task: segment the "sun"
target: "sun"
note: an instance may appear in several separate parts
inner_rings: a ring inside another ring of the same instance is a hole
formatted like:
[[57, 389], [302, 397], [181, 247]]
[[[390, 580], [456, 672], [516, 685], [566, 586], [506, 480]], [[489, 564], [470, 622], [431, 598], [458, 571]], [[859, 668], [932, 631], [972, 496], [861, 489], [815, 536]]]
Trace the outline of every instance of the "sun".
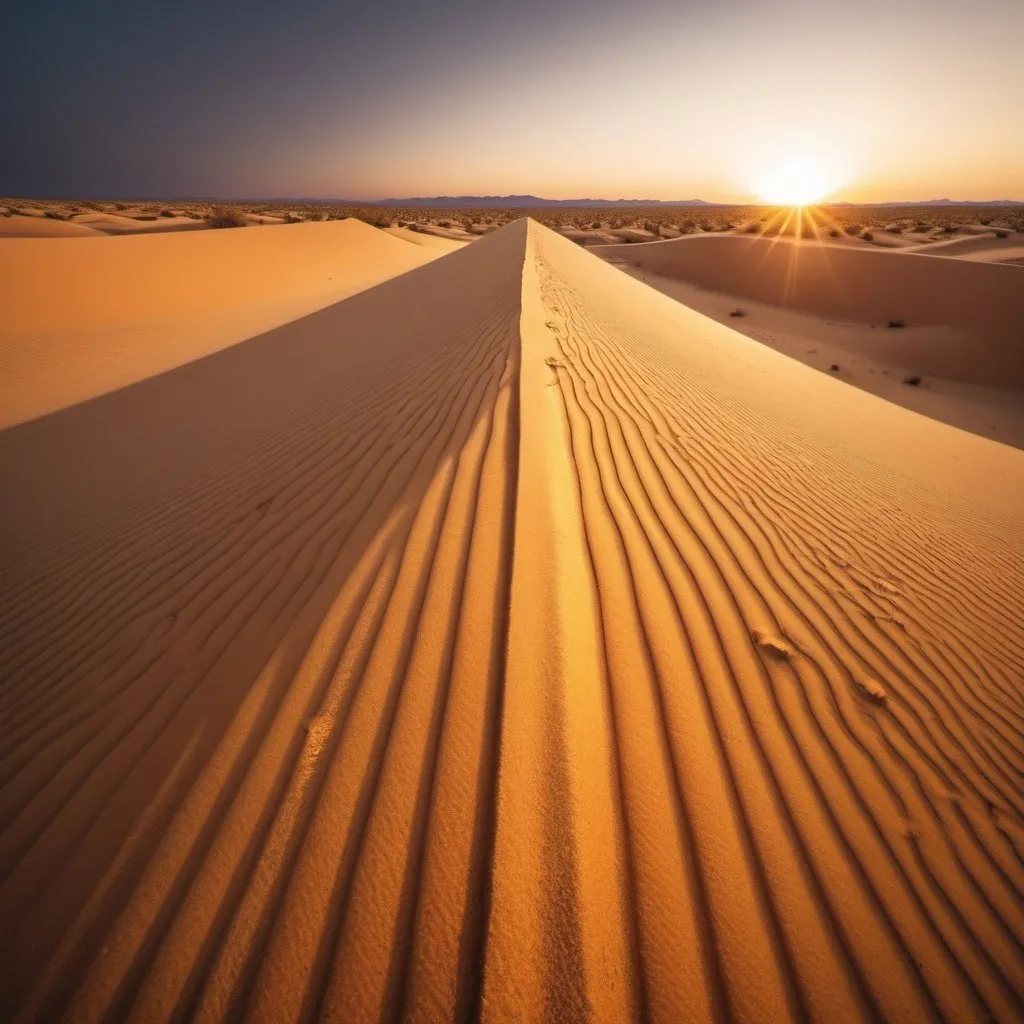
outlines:
[[842, 184], [840, 177], [819, 162], [807, 157], [792, 156], [786, 158], [766, 172], [754, 185], [753, 190], [765, 203], [795, 207], [811, 205], [820, 202], [836, 191]]

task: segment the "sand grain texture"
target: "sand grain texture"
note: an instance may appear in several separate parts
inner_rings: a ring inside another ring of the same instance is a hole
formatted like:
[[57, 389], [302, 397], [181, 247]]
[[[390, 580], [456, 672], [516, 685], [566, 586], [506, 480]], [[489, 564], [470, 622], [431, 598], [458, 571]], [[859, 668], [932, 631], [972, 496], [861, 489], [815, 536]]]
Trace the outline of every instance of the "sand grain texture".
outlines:
[[909, 413], [808, 369], [654, 292], [549, 231], [524, 219], [405, 275], [233, 347], [0, 433], [0, 1012], [7, 1020], [301, 1020], [1016, 1021], [1024, 1010], [1023, 848], [1024, 454]]

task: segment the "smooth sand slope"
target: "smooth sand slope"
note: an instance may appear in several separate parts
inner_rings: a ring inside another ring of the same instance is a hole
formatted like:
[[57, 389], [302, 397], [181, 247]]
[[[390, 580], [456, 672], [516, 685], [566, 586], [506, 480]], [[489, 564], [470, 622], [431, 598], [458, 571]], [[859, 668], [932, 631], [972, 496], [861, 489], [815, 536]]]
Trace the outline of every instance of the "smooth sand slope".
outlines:
[[13, 215], [9, 217], [0, 217], [0, 239], [9, 238], [43, 238], [92, 237], [101, 236], [102, 232], [88, 225], [36, 216]]
[[[845, 382], [928, 417], [1019, 448], [1024, 448], [1024, 386], [1016, 390], [968, 383], [930, 375], [921, 377], [915, 365], [900, 365], [900, 357], [914, 357], [900, 346], [899, 332], [885, 327], [836, 319], [709, 290], [673, 277], [666, 277], [635, 266], [623, 259], [615, 258], [609, 261], [626, 273], [679, 302], [789, 356]], [[970, 365], [971, 339], [963, 338], [965, 365]], [[916, 387], [905, 383], [909, 378], [918, 380]], [[924, 333], [931, 328], [917, 328]]]
[[1024, 277], [1018, 267], [972, 261], [939, 259], [927, 254], [865, 249], [746, 236], [695, 236], [661, 243], [592, 247], [603, 258], [619, 258], [657, 274], [684, 280], [707, 289], [827, 317], [880, 326], [901, 319], [907, 328], [883, 335], [890, 361], [923, 373], [974, 384], [1024, 390], [1024, 300]]
[[0, 239], [0, 428], [37, 417], [185, 363], [303, 315], [436, 258], [441, 253], [407, 244], [357, 220], [269, 227], [84, 239]]
[[924, 419], [806, 368], [669, 300], [538, 225], [522, 220], [420, 269], [244, 343], [0, 435], [0, 1016], [13, 1020], [298, 1020], [1017, 1021], [1024, 1010], [1024, 711], [1024, 453]]
[[465, 246], [468, 242], [440, 236], [422, 231], [414, 231], [407, 228], [393, 226], [382, 229], [385, 233], [412, 243], [445, 252], [452, 252]]

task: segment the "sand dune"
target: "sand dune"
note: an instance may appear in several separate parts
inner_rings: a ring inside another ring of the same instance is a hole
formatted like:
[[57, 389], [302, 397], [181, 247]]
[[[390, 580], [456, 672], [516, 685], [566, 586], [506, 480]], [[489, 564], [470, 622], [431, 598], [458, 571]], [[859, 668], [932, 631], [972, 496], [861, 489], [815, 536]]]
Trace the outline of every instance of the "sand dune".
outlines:
[[415, 231], [405, 228], [394, 226], [383, 229], [386, 233], [415, 244], [436, 249], [442, 252], [452, 252], [464, 246], [469, 242], [439, 236], [422, 231]]
[[130, 236], [117, 239], [0, 239], [0, 427], [37, 417], [200, 357], [423, 264], [441, 253], [408, 245], [356, 220], [245, 229]]
[[1024, 282], [1017, 267], [961, 260], [936, 259], [929, 255], [889, 251], [874, 251], [745, 236], [702, 236], [645, 245], [593, 247], [594, 254], [623, 260], [663, 276], [687, 281], [707, 289], [842, 320], [884, 326], [891, 321], [904, 321], [905, 329], [886, 332], [884, 344], [891, 350], [890, 362], [956, 381], [1024, 391], [1024, 347], [1019, 343], [1024, 322], [1021, 293]]
[[108, 235], [141, 234], [156, 234], [170, 232], [200, 230], [209, 229], [206, 221], [185, 216], [165, 217], [156, 217], [150, 220], [142, 220], [136, 217], [122, 216], [112, 213], [104, 212], [83, 214], [75, 217], [73, 223], [82, 226], [87, 226], [101, 233]]
[[816, 373], [673, 302], [540, 226], [522, 220], [415, 271], [209, 357], [0, 434], [0, 822], [0, 1014], [10, 1020], [296, 1020], [1018, 1021], [1024, 1008], [1024, 738], [1019, 686], [1024, 675], [1024, 453], [931, 422]]
[[871, 325], [840, 320], [701, 288], [689, 282], [652, 273], [618, 258], [609, 261], [627, 274], [696, 311], [835, 378], [928, 417], [1024, 450], [1024, 392], [930, 376], [920, 378], [917, 387], [904, 383], [918, 375], [916, 365], [901, 365], [898, 356], [913, 357], [913, 352], [901, 352], [892, 342], [893, 331]]
[[941, 255], [962, 257], [981, 252], [988, 253], [1020, 247], [1021, 239], [1012, 233], [1001, 239], [993, 231], [982, 234], [976, 233], [966, 237], [960, 236], [941, 240], [915, 248], [915, 251], [926, 252], [930, 255]]
[[38, 216], [11, 215], [7, 217], [0, 217], [0, 239], [9, 238], [48, 238], [93, 237], [103, 234], [92, 226]]

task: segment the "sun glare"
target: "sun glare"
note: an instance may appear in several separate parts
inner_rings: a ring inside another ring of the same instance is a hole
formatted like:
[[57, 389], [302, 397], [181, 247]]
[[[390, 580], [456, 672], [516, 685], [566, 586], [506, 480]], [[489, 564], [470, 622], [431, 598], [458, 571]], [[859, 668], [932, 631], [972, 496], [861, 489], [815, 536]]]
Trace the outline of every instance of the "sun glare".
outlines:
[[836, 191], [843, 183], [838, 177], [821, 164], [809, 158], [793, 156], [786, 159], [767, 172], [754, 186], [754, 191], [764, 202], [787, 206], [805, 206], [820, 202]]

